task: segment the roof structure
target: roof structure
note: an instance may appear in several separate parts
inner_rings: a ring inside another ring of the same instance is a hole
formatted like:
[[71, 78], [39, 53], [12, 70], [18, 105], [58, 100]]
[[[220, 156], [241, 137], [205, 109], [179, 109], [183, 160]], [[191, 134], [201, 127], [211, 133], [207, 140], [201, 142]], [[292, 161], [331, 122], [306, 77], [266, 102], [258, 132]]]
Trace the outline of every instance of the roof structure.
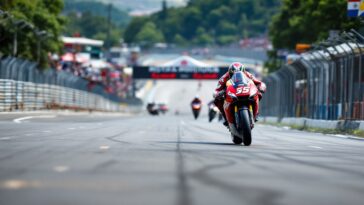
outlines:
[[162, 65], [163, 66], [170, 66], [187, 67], [209, 67], [212, 65], [209, 65], [203, 62], [197, 60], [189, 56], [181, 56], [173, 60], [167, 62]]
[[100, 40], [91, 39], [82, 37], [62, 37], [62, 39], [63, 43], [67, 44], [71, 44], [82, 45], [96, 46], [100, 47], [103, 46], [104, 42]]

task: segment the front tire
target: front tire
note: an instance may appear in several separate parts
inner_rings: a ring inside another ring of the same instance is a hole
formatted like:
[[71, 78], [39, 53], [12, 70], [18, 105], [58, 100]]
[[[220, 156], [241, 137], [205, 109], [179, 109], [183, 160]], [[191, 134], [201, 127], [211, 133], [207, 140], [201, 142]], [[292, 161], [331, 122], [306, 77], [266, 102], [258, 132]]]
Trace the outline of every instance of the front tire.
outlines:
[[193, 114], [196, 121], [199, 115], [199, 110], [193, 110]]
[[251, 126], [250, 117], [247, 109], [244, 109], [240, 111], [241, 122], [241, 126], [243, 134], [243, 142], [245, 146], [247, 146], [251, 145], [252, 140], [251, 131]]
[[215, 117], [216, 116], [216, 112], [212, 111], [210, 111], [209, 114], [209, 122], [213, 122], [212, 121]]
[[232, 136], [233, 142], [235, 145], [239, 145], [242, 144], [243, 140], [239, 137], [235, 136]]

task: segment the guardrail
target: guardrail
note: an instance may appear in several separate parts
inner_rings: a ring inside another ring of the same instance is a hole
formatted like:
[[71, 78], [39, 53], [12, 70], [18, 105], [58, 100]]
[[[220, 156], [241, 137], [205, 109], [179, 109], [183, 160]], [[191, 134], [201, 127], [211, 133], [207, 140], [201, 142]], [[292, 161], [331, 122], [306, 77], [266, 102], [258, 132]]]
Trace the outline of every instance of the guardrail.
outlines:
[[314, 45], [314, 49], [302, 54], [300, 58], [289, 65], [285, 65], [279, 70], [273, 73], [264, 79], [268, 88], [267, 92], [262, 101], [261, 107], [262, 115], [267, 116], [275, 116], [280, 118], [287, 117], [304, 117], [314, 119], [337, 120], [364, 120], [364, 37], [353, 30], [348, 33], [344, 33], [336, 38]]
[[4, 79], [0, 79], [0, 111], [27, 110], [57, 109], [93, 110], [104, 111], [120, 111], [120, 107], [119, 104], [106, 99], [104, 97], [91, 93], [70, 88], [54, 85], [42, 84], [38, 84], [30, 82], [24, 82]]
[[81, 78], [65, 72], [57, 72], [53, 69], [49, 69], [45, 72], [36, 69], [36, 64], [28, 61], [21, 60], [14, 58], [7, 58], [0, 61], [0, 111], [27, 110], [54, 109], [96, 110], [99, 111], [120, 111], [120, 104], [116, 96], [106, 93], [102, 87], [98, 85], [94, 85], [90, 88], [90, 82]]

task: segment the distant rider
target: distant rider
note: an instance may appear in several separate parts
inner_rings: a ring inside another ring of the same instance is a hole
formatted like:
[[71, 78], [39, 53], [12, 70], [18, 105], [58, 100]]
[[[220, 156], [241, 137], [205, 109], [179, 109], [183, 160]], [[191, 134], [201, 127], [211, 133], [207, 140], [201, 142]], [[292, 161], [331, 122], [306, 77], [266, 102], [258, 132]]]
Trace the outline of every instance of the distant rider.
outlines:
[[202, 102], [198, 95], [196, 95], [193, 100], [192, 99], [191, 105], [196, 104], [202, 104]]
[[233, 62], [229, 67], [228, 72], [227, 72], [219, 79], [217, 87], [215, 90], [214, 97], [214, 102], [215, 104], [219, 109], [221, 113], [224, 118], [224, 125], [228, 127], [228, 122], [227, 122], [223, 106], [224, 104], [224, 99], [227, 81], [232, 77], [235, 72], [242, 71], [246, 76], [247, 77], [252, 80], [257, 87], [259, 91], [257, 97], [253, 100], [255, 100], [255, 103], [253, 107], [253, 113], [255, 121], [258, 121], [259, 111], [259, 101], [262, 97], [262, 93], [264, 93], [266, 89], [266, 85], [262, 82], [254, 77], [251, 73], [248, 72], [243, 64], [239, 62]]

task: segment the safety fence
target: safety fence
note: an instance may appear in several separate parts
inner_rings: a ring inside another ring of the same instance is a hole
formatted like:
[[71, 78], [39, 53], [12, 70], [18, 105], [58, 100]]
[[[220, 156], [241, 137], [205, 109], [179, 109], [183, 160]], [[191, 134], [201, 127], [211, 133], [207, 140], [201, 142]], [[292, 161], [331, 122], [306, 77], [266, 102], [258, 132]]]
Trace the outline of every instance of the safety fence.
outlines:
[[0, 111], [25, 110], [56, 109], [69, 109], [86, 110], [109, 111], [120, 111], [119, 100], [117, 96], [105, 92], [102, 86], [93, 84], [89, 81], [73, 75], [67, 72], [58, 72], [53, 69], [48, 69], [44, 71], [37, 69], [36, 64], [28, 61], [10, 57], [0, 60]]
[[364, 120], [364, 37], [353, 30], [349, 32], [345, 32], [338, 36], [313, 46], [313, 49], [300, 55], [300, 57], [292, 63], [285, 65], [279, 70], [271, 74], [264, 79], [268, 88], [267, 92], [262, 101], [261, 106], [262, 115], [267, 116], [275, 116], [280, 118], [287, 117], [303, 117], [315, 119], [336, 120]]

